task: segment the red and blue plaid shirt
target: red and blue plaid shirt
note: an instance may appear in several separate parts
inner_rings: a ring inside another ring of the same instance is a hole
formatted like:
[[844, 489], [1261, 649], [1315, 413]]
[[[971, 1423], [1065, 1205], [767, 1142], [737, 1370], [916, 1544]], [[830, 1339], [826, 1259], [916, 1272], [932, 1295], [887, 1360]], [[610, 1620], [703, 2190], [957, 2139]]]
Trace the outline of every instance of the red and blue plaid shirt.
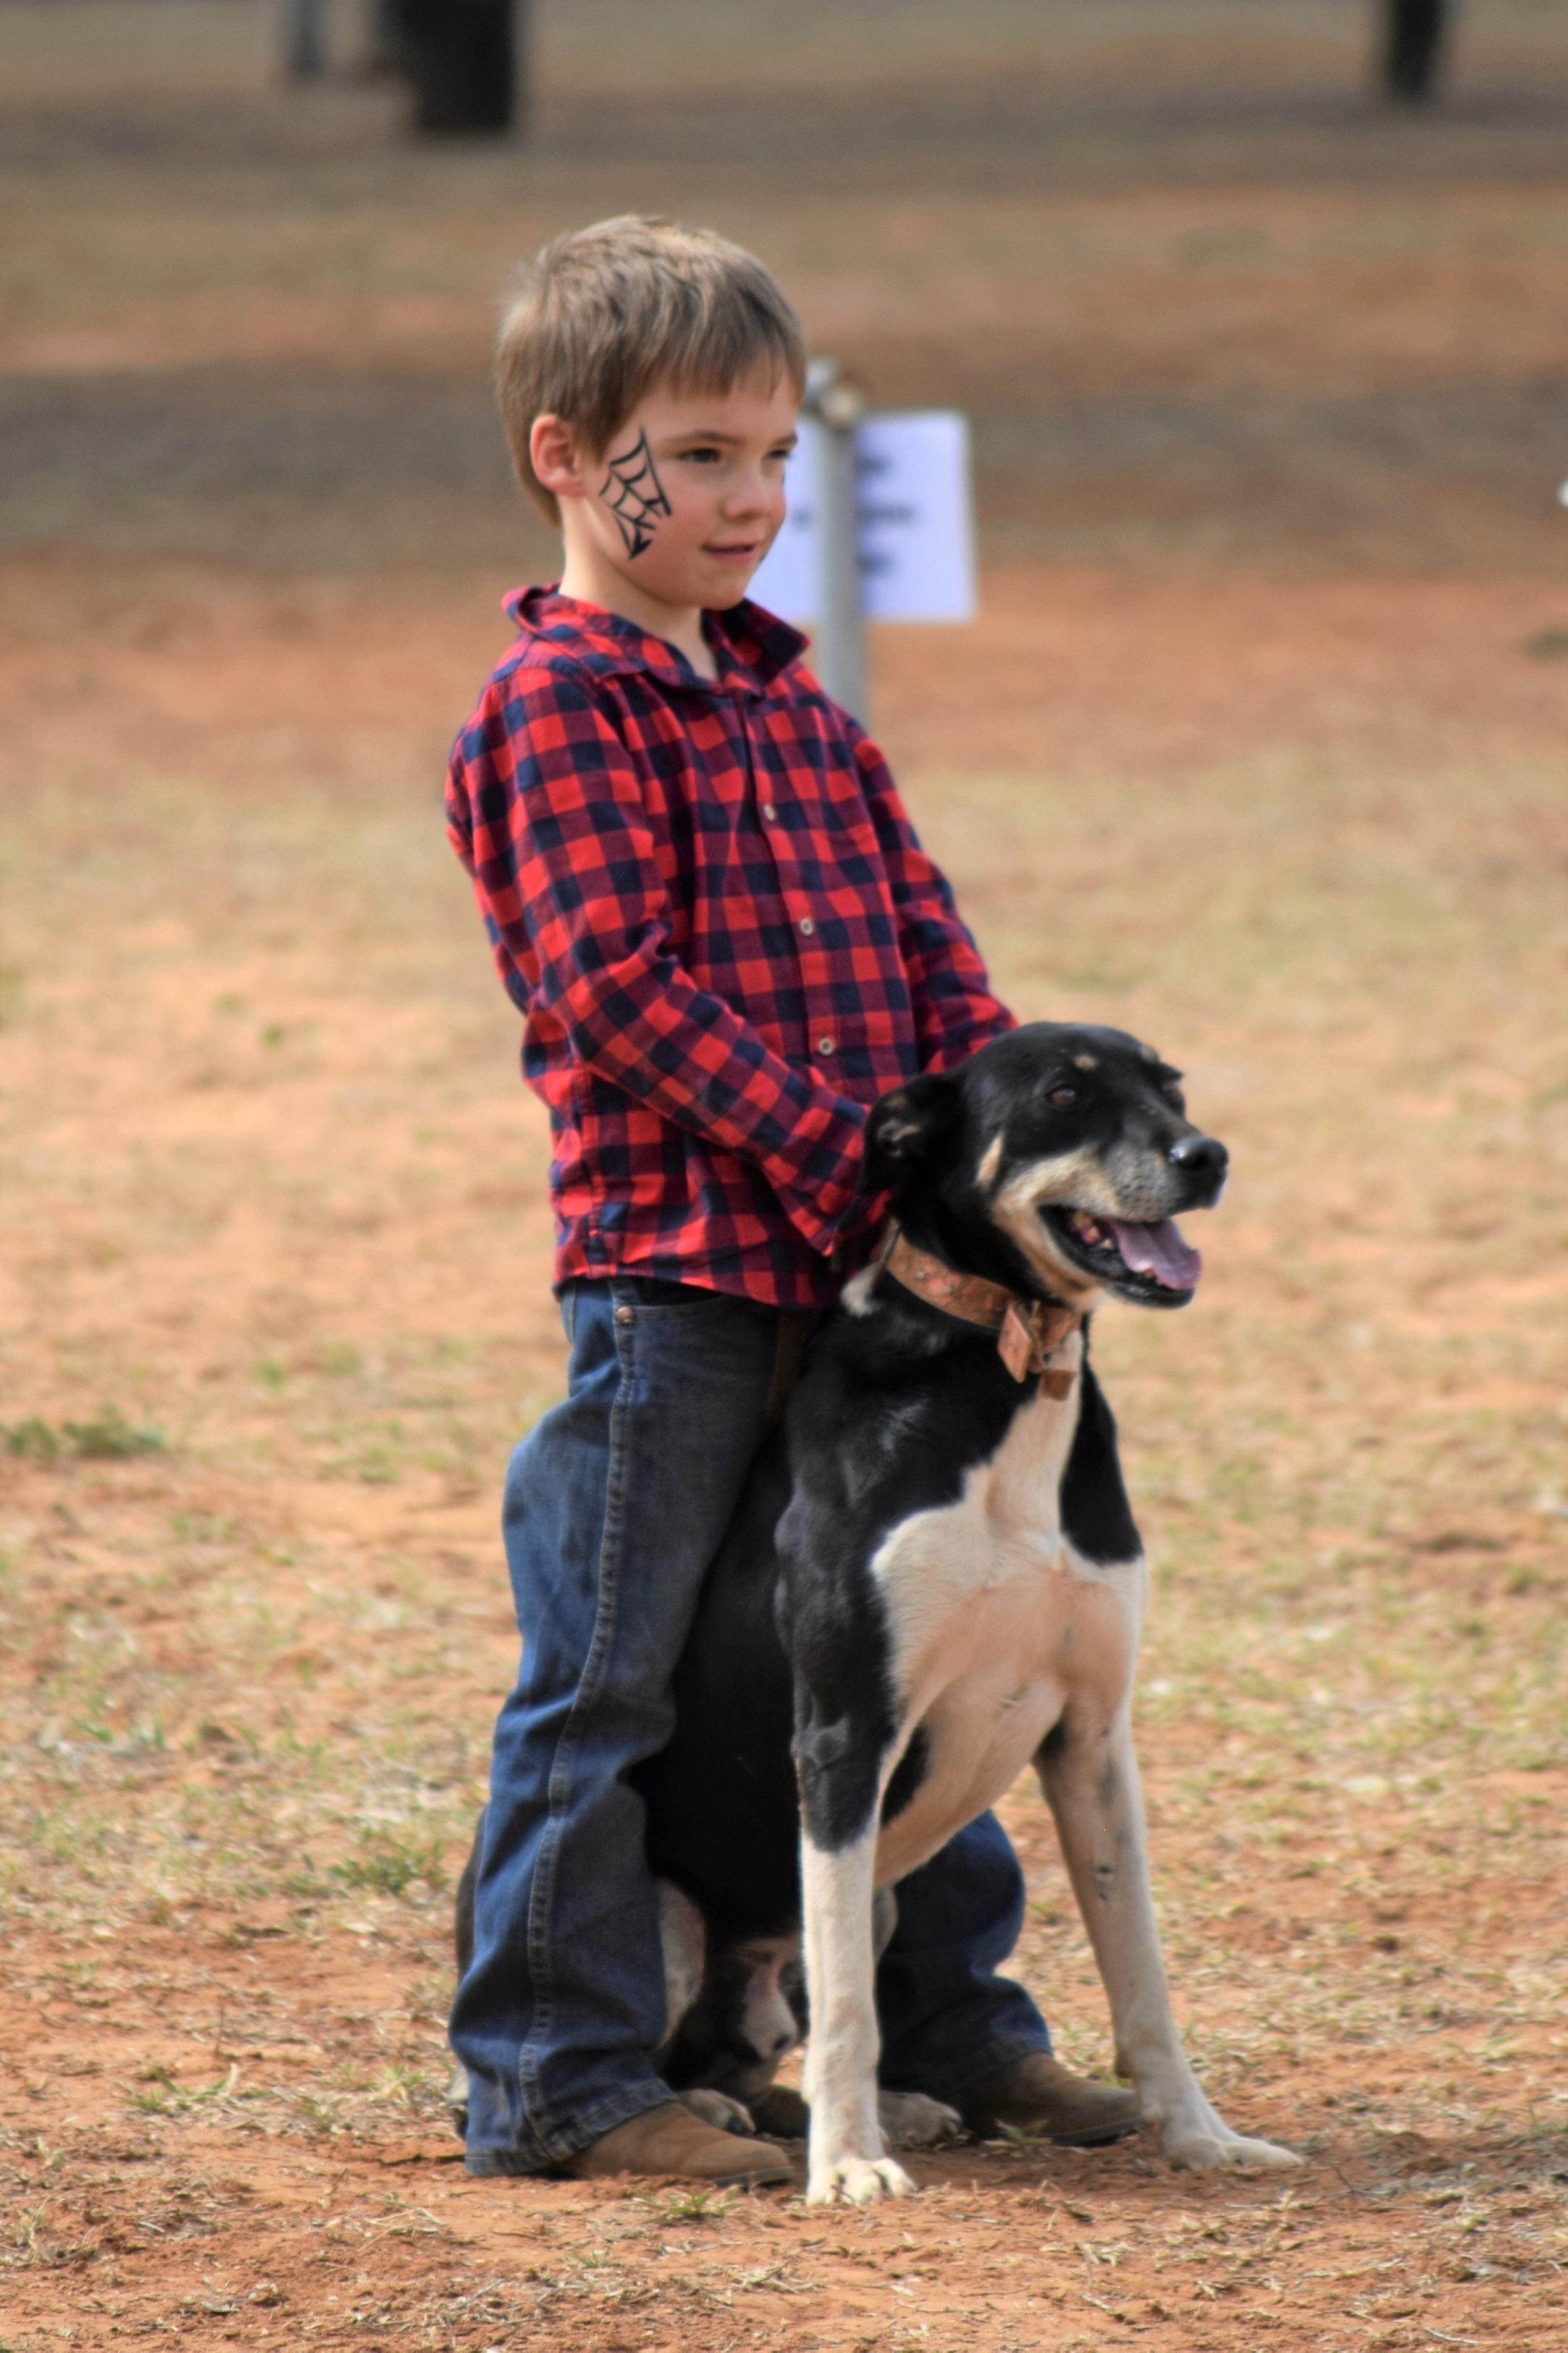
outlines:
[[471, 875], [504, 985], [524, 1016], [523, 1071], [551, 1112], [558, 1280], [635, 1271], [795, 1308], [828, 1303], [837, 1292], [830, 1255], [853, 1241], [869, 1207], [858, 1193], [866, 1107], [917, 1070], [955, 1066], [1013, 1021], [996, 999], [945, 881], [919, 846], [881, 754], [801, 664], [802, 636], [747, 602], [707, 621], [719, 679], [706, 681], [677, 649], [620, 617], [545, 588], [507, 600], [521, 632], [454, 748], [447, 804], [452, 841]]

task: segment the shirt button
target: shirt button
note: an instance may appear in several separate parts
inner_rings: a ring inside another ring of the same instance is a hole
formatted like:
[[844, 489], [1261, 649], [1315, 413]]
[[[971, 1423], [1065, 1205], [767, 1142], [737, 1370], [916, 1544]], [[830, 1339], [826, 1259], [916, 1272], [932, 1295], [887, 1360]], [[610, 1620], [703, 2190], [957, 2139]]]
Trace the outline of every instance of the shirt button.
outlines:
[[630, 1305], [621, 1304], [615, 1309], [615, 1319], [617, 1324], [627, 1326], [635, 1322], [635, 1311]]
[[771, 823], [776, 820], [777, 811], [774, 804], [769, 802], [763, 805], [762, 813], [765, 820]]
[[802, 935], [809, 937], [815, 934], [816, 927], [814, 920], [808, 916], [800, 920], [798, 928]]
[[823, 1056], [829, 1056], [835, 1051], [835, 1042], [831, 1037], [822, 1037], [817, 1042], [817, 1052]]

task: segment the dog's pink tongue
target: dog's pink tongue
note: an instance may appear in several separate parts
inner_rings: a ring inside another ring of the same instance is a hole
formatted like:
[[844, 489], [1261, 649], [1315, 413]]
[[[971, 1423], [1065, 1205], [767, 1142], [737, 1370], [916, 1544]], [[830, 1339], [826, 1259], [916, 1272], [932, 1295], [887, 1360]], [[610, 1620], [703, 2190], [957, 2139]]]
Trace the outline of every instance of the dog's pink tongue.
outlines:
[[1163, 1286], [1187, 1291], [1196, 1286], [1202, 1272], [1202, 1255], [1187, 1244], [1175, 1222], [1168, 1219], [1156, 1223], [1136, 1223], [1107, 1219], [1122, 1258], [1132, 1271], [1149, 1273]]

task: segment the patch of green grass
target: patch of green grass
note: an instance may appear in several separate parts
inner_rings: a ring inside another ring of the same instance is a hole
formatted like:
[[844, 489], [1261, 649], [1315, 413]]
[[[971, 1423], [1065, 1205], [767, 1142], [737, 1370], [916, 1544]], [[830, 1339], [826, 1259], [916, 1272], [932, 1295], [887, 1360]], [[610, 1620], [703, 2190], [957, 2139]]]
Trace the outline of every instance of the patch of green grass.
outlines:
[[1049, 2126], [1043, 2124], [1019, 2126], [1000, 2123], [995, 2127], [996, 2137], [1012, 2148], [1021, 2152], [1032, 2151], [1049, 2145], [1050, 2136]]
[[658, 2211], [660, 2220], [666, 2223], [700, 2222], [721, 2219], [728, 2213], [734, 2200], [731, 2196], [714, 2188], [696, 2185], [689, 2189], [675, 2191], [658, 2201]]
[[353, 1475], [362, 1483], [374, 1485], [396, 1483], [399, 1474], [397, 1458], [389, 1446], [373, 1443], [365, 1448], [355, 1461]]
[[0, 1439], [8, 1453], [18, 1457], [48, 1462], [58, 1460], [62, 1451], [59, 1433], [39, 1416], [30, 1416], [14, 1424], [0, 1426]]
[[183, 2116], [234, 2099], [242, 2071], [237, 2062], [231, 2064], [226, 2074], [205, 2084], [194, 2084], [181, 2089], [169, 2069], [160, 2067], [150, 2069], [143, 2079], [148, 2088], [130, 2094], [130, 2105], [142, 2113], [163, 2116]]
[[434, 1839], [425, 1841], [398, 1839], [383, 1833], [366, 1839], [357, 1854], [332, 1867], [332, 1876], [344, 1886], [401, 1896], [416, 1880], [437, 1889], [444, 1883], [441, 1841]]
[[123, 1460], [164, 1450], [165, 1440], [157, 1429], [132, 1425], [118, 1407], [107, 1404], [89, 1421], [63, 1420], [57, 1428], [37, 1414], [9, 1425], [0, 1424], [0, 1447], [12, 1455], [46, 1463], [69, 1459], [101, 1461]]
[[81, 1459], [106, 1460], [126, 1459], [163, 1449], [165, 1441], [162, 1433], [152, 1427], [133, 1427], [117, 1407], [106, 1406], [91, 1420], [81, 1423], [68, 1421], [62, 1424], [62, 1434], [73, 1452]]
[[204, 1509], [176, 1511], [171, 1515], [170, 1525], [175, 1536], [184, 1542], [212, 1545], [237, 1543], [246, 1534], [244, 1523], [237, 1517], [221, 1515]]

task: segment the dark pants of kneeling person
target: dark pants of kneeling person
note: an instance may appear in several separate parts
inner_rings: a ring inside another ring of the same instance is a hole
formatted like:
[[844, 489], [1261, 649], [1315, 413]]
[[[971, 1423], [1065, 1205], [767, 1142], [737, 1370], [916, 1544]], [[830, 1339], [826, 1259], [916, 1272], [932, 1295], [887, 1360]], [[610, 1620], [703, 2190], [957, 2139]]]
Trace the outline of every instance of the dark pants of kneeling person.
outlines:
[[[649, 2062], [664, 2031], [665, 1993], [654, 1887], [646, 1859], [643, 1802], [626, 1784], [627, 1769], [665, 1745], [674, 1724], [670, 1684], [701, 1588], [765, 1431], [779, 1323], [777, 1311], [730, 1297], [631, 1280], [570, 1282], [561, 1303], [571, 1351], [568, 1398], [542, 1418], [511, 1458], [502, 1521], [524, 1657], [518, 1685], [498, 1719], [475, 1904], [475, 1949], [452, 2010], [451, 2041], [469, 2076], [467, 2166], [480, 2174], [542, 2171], [670, 2095]], [[988, 1813], [898, 1886], [899, 1924], [877, 1979], [885, 2084], [949, 2095], [1027, 2052], [1051, 2048], [1046, 2023], [1024, 1989], [994, 1973], [1014, 1947], [1023, 1917], [1023, 1879], [1005, 1834]]]

